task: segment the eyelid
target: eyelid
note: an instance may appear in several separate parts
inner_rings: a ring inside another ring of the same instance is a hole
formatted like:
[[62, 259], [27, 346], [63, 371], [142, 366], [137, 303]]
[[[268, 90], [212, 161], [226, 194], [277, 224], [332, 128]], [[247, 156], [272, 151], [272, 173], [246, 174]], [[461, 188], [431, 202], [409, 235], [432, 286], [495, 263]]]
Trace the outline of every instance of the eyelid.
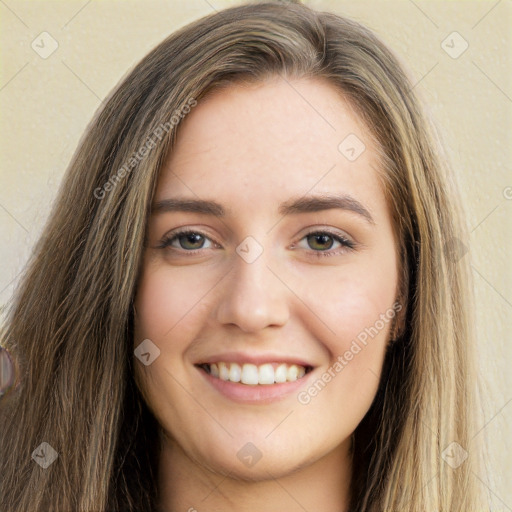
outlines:
[[296, 239], [297, 241], [301, 240], [305, 237], [314, 234], [319, 233], [323, 233], [338, 237], [347, 241], [355, 245], [359, 245], [355, 238], [347, 232], [341, 229], [326, 225], [322, 224], [317, 224], [308, 226], [302, 230], [299, 234]]

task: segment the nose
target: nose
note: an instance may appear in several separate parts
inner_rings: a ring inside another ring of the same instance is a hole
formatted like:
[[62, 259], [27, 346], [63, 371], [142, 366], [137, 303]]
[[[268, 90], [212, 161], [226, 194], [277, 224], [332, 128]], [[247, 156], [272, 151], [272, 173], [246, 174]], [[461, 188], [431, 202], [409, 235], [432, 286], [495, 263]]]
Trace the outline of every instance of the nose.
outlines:
[[234, 325], [247, 333], [254, 333], [269, 327], [283, 326], [289, 320], [289, 306], [287, 300], [287, 289], [267, 266], [264, 252], [257, 260], [250, 263], [238, 256], [234, 257], [234, 267], [225, 281], [216, 312], [218, 322], [224, 325]]

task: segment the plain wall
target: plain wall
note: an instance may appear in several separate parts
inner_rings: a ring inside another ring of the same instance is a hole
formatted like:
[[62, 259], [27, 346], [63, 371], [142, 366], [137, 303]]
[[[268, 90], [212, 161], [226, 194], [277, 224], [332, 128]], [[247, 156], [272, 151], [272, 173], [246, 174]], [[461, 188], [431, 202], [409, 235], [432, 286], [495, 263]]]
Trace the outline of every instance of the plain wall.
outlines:
[[[512, 372], [508, 370], [512, 362], [512, 278], [512, 177], [511, 168], [512, 58], [512, 1], [361, 1], [315, 0], [303, 2], [320, 10], [330, 10], [363, 22], [386, 42], [410, 70], [416, 88], [437, 123], [460, 185], [470, 229], [470, 239], [462, 241], [470, 250], [475, 290], [480, 374], [487, 388], [485, 418], [474, 438], [489, 437], [488, 457], [497, 481], [484, 474], [474, 476], [496, 503], [494, 510], [512, 510], [512, 488], [504, 485], [512, 480]], [[18, 276], [42, 228], [58, 186], [79, 139], [100, 102], [135, 63], [175, 29], [214, 10], [239, 3], [226, 0], [137, 1], [32, 1], [6, 0], [0, 3], [0, 135], [1, 153], [0, 186], [0, 309], [10, 299]], [[47, 31], [58, 44], [56, 52], [44, 59], [31, 46], [48, 49], [52, 41], [41, 33]]]

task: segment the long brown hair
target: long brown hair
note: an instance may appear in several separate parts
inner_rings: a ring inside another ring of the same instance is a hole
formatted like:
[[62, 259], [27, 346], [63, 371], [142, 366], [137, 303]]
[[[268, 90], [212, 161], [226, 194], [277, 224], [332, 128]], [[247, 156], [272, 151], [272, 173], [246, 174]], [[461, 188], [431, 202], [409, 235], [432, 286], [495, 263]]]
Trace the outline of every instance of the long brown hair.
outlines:
[[[314, 77], [329, 81], [355, 107], [379, 144], [383, 184], [400, 241], [402, 298], [406, 301], [400, 335], [387, 352], [380, 386], [372, 407], [355, 432], [351, 511], [470, 511], [478, 509], [477, 485], [471, 479], [477, 452], [472, 446], [469, 459], [455, 469], [444, 461], [442, 453], [453, 442], [469, 450], [474, 404], [472, 383], [474, 376], [468, 294], [467, 258], [458, 257], [456, 247], [464, 232], [446, 164], [438, 155], [436, 141], [409, 82], [396, 58], [367, 28], [334, 14], [317, 12], [295, 2], [266, 2], [229, 8], [199, 20], [177, 31], [150, 52], [116, 88], [88, 126], [65, 176], [52, 213], [10, 307], [1, 340], [15, 359], [18, 372], [17, 388], [1, 401], [0, 473], [1, 478], [0, 509], [15, 512], [79, 511], [91, 512], [155, 510], [157, 502], [158, 428], [134, 381], [132, 301], [136, 291], [149, 209], [162, 161], [173, 146], [185, 108], [217, 88], [231, 83], [263, 81], [274, 75], [290, 78]], [[59, 454], [57, 460], [44, 470], [30, 455], [45, 441]]]

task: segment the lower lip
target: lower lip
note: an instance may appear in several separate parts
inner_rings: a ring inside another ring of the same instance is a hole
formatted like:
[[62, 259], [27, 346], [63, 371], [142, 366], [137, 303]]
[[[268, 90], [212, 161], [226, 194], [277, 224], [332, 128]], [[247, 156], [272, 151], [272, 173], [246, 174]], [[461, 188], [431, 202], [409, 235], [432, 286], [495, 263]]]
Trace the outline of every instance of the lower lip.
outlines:
[[263, 404], [284, 400], [292, 394], [297, 393], [299, 389], [305, 385], [313, 371], [311, 371], [303, 377], [292, 382], [279, 383], [266, 385], [249, 385], [227, 381], [214, 377], [202, 369], [196, 367], [206, 381], [224, 396], [234, 401], [242, 403]]

